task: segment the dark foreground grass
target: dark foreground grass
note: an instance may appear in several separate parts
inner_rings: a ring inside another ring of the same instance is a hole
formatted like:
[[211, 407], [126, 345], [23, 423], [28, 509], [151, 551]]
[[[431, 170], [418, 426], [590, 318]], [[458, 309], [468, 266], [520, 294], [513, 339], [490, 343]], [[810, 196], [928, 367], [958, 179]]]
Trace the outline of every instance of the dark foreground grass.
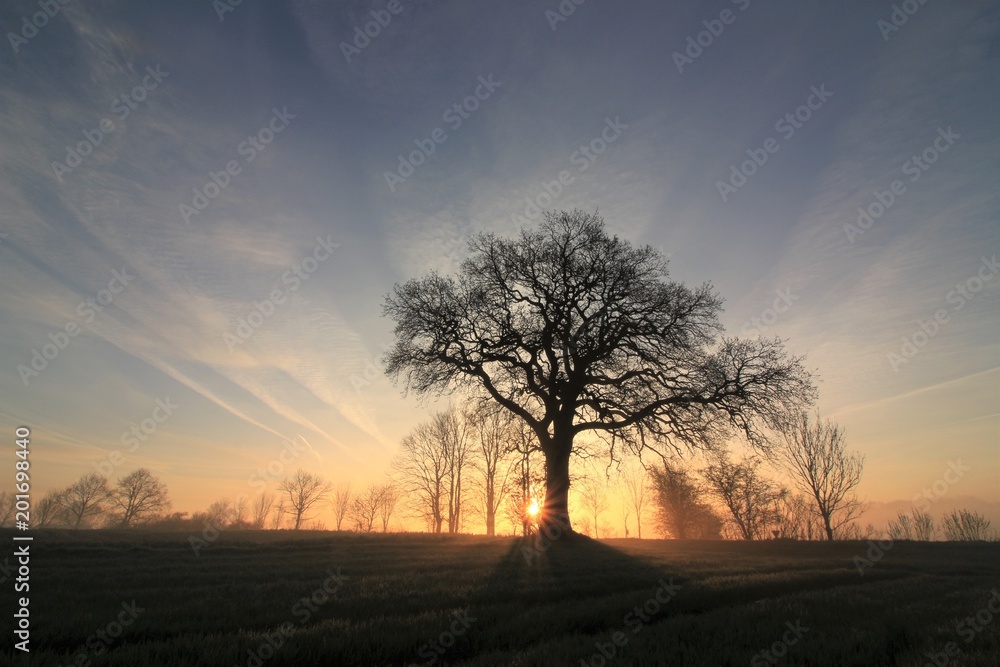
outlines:
[[[19, 665], [269, 665], [751, 665], [1000, 665], [1000, 594], [1000, 544], [896, 543], [860, 575], [853, 557], [867, 557], [869, 543], [609, 541], [561, 540], [542, 554], [524, 551], [522, 541], [506, 538], [265, 532], [229, 532], [196, 555], [186, 535], [90, 531], [38, 533], [31, 547], [31, 655], [13, 651], [10, 630], [1, 661]], [[12, 577], [3, 583], [4, 618], [13, 615]]]

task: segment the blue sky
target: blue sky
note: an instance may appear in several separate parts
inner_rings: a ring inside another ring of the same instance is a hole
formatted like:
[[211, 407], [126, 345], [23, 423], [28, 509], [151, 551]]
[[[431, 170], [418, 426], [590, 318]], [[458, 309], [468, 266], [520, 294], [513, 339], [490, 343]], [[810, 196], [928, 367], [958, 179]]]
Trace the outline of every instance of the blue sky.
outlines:
[[[23, 22], [40, 8], [33, 2], [4, 3], [0, 72], [0, 430], [32, 427], [37, 489], [62, 487], [119, 449], [114, 475], [144, 464], [166, 479], [179, 509], [195, 510], [220, 496], [244, 493], [260, 471], [312, 467], [335, 479], [372, 481], [384, 472], [401, 436], [434, 406], [400, 394], [375, 368], [392, 332], [380, 303], [396, 281], [458, 266], [471, 233], [511, 230], [542, 208], [598, 210], [614, 232], [670, 253], [672, 277], [694, 284], [711, 281], [725, 299], [728, 331], [781, 336], [820, 375], [820, 411], [845, 425], [851, 445], [868, 456], [864, 494], [875, 500], [909, 499], [959, 459], [973, 467], [951, 493], [1000, 502], [1000, 280], [993, 259], [1000, 250], [1000, 114], [1000, 4], [993, 2], [913, 3], [904, 23], [890, 2], [585, 2], [558, 22], [559, 2], [466, 3], [401, 0], [392, 15], [386, 2], [251, 2], [221, 13], [208, 1], [164, 3], [70, 2], [34, 33]], [[385, 177], [416, 149], [433, 144], [434, 152], [391, 190]], [[386, 22], [364, 48], [346, 49], [374, 12]], [[37, 350], [67, 342], [36, 376], [25, 372]], [[145, 420], [157, 428], [129, 452], [124, 435]], [[882, 214], [856, 234], [859, 207]], [[67, 153], [85, 142], [79, 164]]]

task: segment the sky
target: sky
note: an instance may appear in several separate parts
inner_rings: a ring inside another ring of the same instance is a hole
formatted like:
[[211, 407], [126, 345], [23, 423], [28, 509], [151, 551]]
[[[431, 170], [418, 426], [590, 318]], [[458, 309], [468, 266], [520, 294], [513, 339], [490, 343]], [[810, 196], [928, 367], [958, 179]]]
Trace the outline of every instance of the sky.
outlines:
[[1000, 113], [1000, 3], [969, 0], [950, 2], [613, 2], [279, 1], [103, 2], [59, 2], [44, 16], [38, 2], [4, 2], [0, 13], [0, 365], [0, 434], [30, 427], [35, 493], [63, 487], [91, 469], [117, 476], [144, 465], [166, 481], [176, 510], [197, 511], [219, 497], [256, 493], [300, 466], [358, 486], [382, 479], [403, 435], [446, 401], [406, 396], [383, 375], [378, 362], [393, 334], [381, 303], [394, 284], [433, 271], [454, 272], [476, 232], [510, 234], [552, 209], [599, 211], [611, 232], [669, 254], [671, 277], [694, 286], [709, 280], [726, 301], [722, 321], [730, 334], [778, 336], [818, 374], [819, 412], [845, 426], [849, 445], [867, 457], [862, 496], [877, 502], [906, 500], [935, 484], [959, 461], [963, 472], [943, 494], [1000, 505], [1000, 266]]

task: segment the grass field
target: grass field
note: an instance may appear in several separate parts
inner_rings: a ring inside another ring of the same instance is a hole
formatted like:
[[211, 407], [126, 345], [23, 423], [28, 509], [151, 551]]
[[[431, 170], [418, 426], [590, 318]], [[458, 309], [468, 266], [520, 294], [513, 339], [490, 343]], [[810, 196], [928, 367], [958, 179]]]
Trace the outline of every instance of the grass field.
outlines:
[[[868, 558], [869, 543], [611, 541], [560, 540], [541, 553], [512, 538], [269, 532], [227, 532], [196, 554], [186, 535], [103, 531], [37, 533], [31, 548], [30, 608], [32, 628], [30, 657], [7, 647], [3, 659], [17, 665], [445, 665], [986, 665], [1000, 665], [1000, 595], [1000, 544], [895, 543], [860, 574], [853, 558]], [[12, 578], [7, 578], [3, 600], [13, 610]]]

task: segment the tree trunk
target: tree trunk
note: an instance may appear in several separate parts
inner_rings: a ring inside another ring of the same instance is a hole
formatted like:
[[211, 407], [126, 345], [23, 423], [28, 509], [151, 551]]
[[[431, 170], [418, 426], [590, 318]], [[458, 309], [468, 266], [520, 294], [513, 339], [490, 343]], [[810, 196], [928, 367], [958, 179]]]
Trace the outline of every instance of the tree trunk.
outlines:
[[486, 525], [487, 535], [491, 536], [495, 536], [495, 517], [494, 490], [491, 483], [488, 482], [486, 497]]
[[824, 529], [826, 533], [828, 541], [834, 541], [834, 535], [831, 523], [830, 517], [826, 515], [823, 516], [824, 525]]
[[564, 531], [571, 531], [571, 525], [568, 512], [568, 494], [570, 485], [569, 472], [569, 464], [572, 447], [572, 440], [568, 438], [554, 438], [544, 449], [546, 470], [546, 495], [542, 523]]

